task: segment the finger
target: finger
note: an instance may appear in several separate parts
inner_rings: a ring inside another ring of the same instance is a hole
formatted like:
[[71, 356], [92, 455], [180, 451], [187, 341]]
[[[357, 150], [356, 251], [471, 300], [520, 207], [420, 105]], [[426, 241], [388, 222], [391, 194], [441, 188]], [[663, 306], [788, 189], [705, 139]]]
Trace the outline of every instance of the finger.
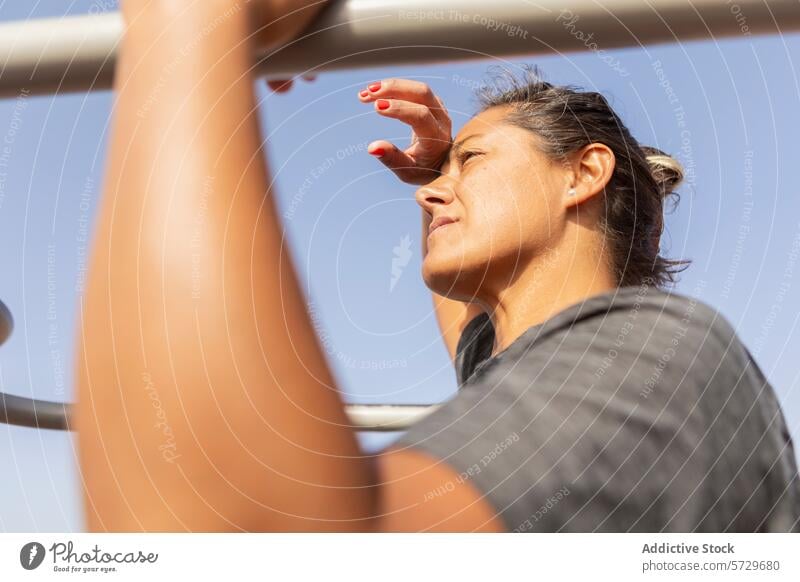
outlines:
[[444, 123], [445, 119], [450, 122], [449, 117], [442, 101], [435, 94], [427, 83], [408, 79], [396, 78], [389, 78], [368, 85], [365, 89], [358, 94], [362, 101], [369, 102], [379, 99], [397, 99], [417, 103], [428, 107], [440, 123]]
[[302, 78], [307, 81], [314, 81], [317, 77], [317, 75], [315, 74], [306, 74], [302, 75]]
[[407, 183], [416, 184], [423, 184], [427, 183], [436, 177], [437, 173], [429, 169], [419, 167], [414, 158], [398, 148], [390, 142], [384, 140], [380, 140], [369, 144], [367, 151], [376, 158], [395, 174], [398, 178]]
[[281, 80], [268, 80], [267, 83], [268, 85], [274, 92], [283, 93], [287, 91], [291, 88], [293, 81], [290, 79], [285, 79]]
[[380, 99], [375, 101], [374, 108], [381, 116], [397, 119], [410, 125], [419, 138], [432, 140], [439, 142], [449, 141], [449, 134], [433, 115], [431, 110], [427, 106], [412, 102], [399, 100]]

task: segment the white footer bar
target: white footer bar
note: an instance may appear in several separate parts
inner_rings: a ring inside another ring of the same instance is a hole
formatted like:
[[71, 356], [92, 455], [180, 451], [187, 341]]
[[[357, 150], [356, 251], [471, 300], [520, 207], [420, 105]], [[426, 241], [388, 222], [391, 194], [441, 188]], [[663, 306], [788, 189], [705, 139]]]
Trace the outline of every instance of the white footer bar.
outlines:
[[672, 580], [800, 580], [797, 534], [468, 534], [208, 534], [0, 534], [0, 580], [82, 579], [125, 580], [286, 580], [367, 581], [450, 580], [468, 581], [505, 580]]

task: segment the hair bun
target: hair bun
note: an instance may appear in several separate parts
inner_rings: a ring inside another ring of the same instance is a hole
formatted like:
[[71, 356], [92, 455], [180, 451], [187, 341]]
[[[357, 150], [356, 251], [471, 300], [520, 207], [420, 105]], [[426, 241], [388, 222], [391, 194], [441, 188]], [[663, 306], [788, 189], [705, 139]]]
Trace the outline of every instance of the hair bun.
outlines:
[[657, 148], [649, 146], [641, 146], [651, 170], [652, 175], [658, 185], [663, 197], [665, 197], [672, 193], [684, 179], [684, 172], [683, 167], [679, 161]]

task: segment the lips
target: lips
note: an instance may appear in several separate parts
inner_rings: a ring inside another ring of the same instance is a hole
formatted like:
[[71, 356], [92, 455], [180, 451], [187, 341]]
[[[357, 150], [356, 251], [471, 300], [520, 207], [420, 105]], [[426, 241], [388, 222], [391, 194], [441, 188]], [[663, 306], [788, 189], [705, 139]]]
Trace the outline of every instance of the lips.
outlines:
[[429, 229], [429, 235], [435, 231], [438, 228], [447, 224], [455, 223], [458, 220], [456, 219], [444, 216], [436, 217], [430, 224]]

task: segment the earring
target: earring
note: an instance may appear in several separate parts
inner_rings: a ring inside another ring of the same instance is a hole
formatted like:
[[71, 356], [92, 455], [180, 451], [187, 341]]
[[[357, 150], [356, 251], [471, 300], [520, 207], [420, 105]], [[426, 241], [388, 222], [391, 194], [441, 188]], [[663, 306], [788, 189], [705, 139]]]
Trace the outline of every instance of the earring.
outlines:
[[575, 196], [576, 194], [576, 192], [574, 188], [572, 188], [568, 190], [568, 196]]

